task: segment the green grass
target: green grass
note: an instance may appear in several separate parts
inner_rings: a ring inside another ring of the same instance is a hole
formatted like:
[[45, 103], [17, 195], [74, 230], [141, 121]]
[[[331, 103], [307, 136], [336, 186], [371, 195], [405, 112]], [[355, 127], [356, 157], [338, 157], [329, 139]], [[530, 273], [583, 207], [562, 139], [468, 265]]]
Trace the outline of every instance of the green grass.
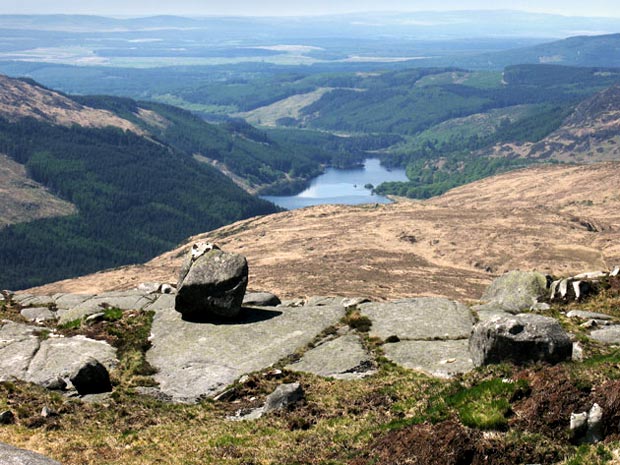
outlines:
[[111, 307], [113, 308], [108, 308], [104, 310], [103, 320], [111, 322], [119, 320], [123, 317], [123, 310], [119, 309], [120, 308]]
[[513, 381], [501, 379], [490, 379], [470, 388], [464, 389], [447, 398], [447, 404], [455, 408], [462, 423], [470, 427], [485, 430], [502, 430], [507, 428], [509, 415], [511, 411], [511, 401], [517, 394], [526, 392], [528, 388], [527, 383], [523, 381]]

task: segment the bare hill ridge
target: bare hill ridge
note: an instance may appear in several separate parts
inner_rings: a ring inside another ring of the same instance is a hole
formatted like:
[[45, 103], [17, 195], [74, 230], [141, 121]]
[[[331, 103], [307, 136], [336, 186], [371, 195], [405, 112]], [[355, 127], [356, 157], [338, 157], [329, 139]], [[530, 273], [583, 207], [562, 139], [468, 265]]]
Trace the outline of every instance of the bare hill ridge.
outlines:
[[130, 288], [146, 281], [175, 281], [182, 257], [190, 242], [197, 240], [212, 240], [225, 249], [246, 255], [250, 265], [250, 288], [272, 291], [287, 298], [314, 295], [361, 295], [380, 299], [422, 295], [431, 295], [462, 299], [477, 299], [493, 277], [511, 269], [537, 270], [557, 274], [568, 274], [590, 269], [606, 269], [620, 262], [620, 163], [605, 163], [585, 166], [541, 166], [504, 174], [455, 189], [440, 197], [423, 202], [403, 201], [388, 205], [344, 206], [321, 206], [245, 220], [192, 238], [184, 245], [144, 264], [106, 271], [33, 289], [34, 293], [75, 292], [88, 293]]
[[0, 75], [0, 116], [10, 121], [14, 121], [28, 117], [53, 124], [66, 126], [77, 125], [85, 127], [101, 128], [111, 126], [141, 134], [144, 132], [131, 122], [119, 117], [108, 111], [82, 105], [59, 93], [23, 80], [15, 79]]

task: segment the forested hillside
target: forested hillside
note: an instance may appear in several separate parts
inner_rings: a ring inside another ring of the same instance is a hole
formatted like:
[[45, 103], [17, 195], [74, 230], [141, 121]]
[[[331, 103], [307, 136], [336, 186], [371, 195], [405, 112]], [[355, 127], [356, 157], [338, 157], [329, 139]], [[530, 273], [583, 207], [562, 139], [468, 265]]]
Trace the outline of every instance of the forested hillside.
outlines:
[[26, 166], [33, 179], [47, 186], [60, 197], [73, 203], [78, 209], [78, 214], [67, 217], [48, 219], [10, 226], [0, 230], [0, 287], [16, 289], [123, 264], [143, 261], [175, 245], [190, 235], [217, 227], [242, 218], [275, 211], [274, 206], [248, 195], [215, 169], [199, 163], [175, 149], [117, 129], [89, 129], [76, 126], [71, 127], [53, 126], [27, 119], [16, 123], [0, 122], [0, 150]]

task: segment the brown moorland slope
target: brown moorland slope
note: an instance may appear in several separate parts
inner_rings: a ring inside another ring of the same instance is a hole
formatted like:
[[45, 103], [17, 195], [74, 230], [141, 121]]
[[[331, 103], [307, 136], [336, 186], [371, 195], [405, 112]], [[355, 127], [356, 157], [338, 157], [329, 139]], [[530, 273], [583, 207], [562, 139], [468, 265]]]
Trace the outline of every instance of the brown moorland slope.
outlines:
[[68, 215], [76, 212], [74, 205], [55, 196], [46, 188], [28, 177], [25, 166], [14, 161], [5, 155], [0, 153], [0, 228], [10, 224], [28, 222], [36, 219]]
[[342, 206], [320, 206], [246, 220], [191, 238], [182, 246], [144, 264], [105, 271], [76, 279], [59, 282], [34, 289], [35, 293], [74, 292], [92, 293], [107, 290], [131, 288], [145, 281], [174, 281], [183, 256], [190, 242], [197, 240], [214, 241], [227, 250], [244, 254], [250, 263], [250, 287], [257, 290], [269, 290], [286, 297], [302, 297], [312, 295], [362, 295], [380, 299], [422, 295], [431, 295], [462, 299], [476, 299], [493, 277], [512, 269], [536, 270], [561, 275], [592, 269], [605, 269], [620, 263], [620, 163], [606, 163], [584, 166], [538, 166], [497, 176], [455, 189], [442, 196], [423, 202], [404, 200], [388, 205]]

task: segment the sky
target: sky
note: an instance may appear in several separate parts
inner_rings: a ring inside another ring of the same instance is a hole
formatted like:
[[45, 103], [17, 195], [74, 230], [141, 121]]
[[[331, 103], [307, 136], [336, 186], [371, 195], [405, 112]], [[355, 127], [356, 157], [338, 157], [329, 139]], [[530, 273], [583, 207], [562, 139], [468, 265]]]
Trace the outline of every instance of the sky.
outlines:
[[620, 4], [617, 0], [436, 0], [432, 2], [425, 0], [244, 0], [186, 0], [164, 1], [141, 0], [0, 0], [0, 14], [86, 14], [116, 16], [146, 16], [162, 14], [185, 16], [231, 15], [264, 16], [324, 15], [368, 11], [434, 11], [496, 9], [507, 9], [559, 14], [570, 16], [589, 16], [620, 17]]

